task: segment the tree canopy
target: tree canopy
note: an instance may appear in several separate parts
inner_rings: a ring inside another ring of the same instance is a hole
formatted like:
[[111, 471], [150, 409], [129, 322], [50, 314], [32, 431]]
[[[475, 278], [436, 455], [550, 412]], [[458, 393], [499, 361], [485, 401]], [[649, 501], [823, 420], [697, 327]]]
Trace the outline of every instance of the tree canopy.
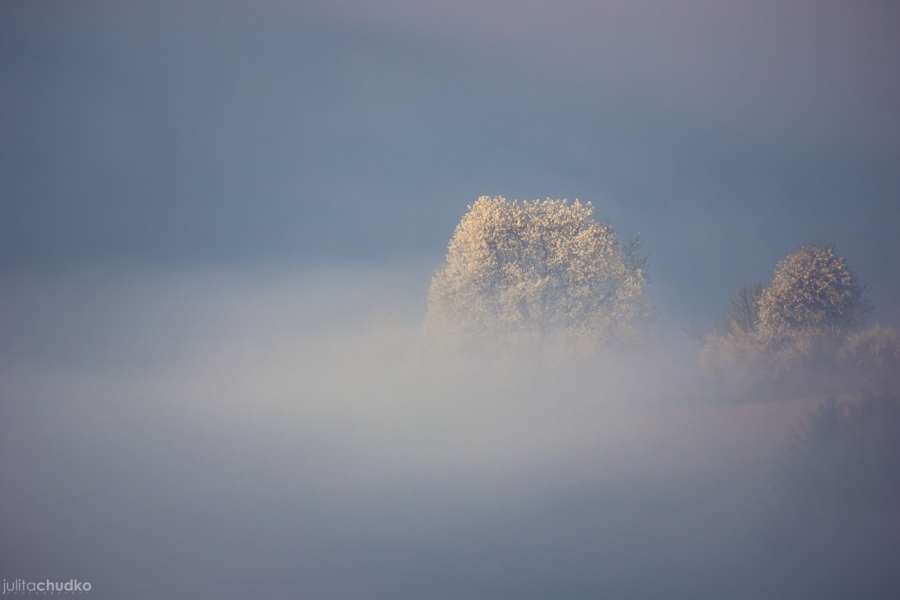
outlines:
[[429, 321], [472, 333], [479, 332], [574, 333], [597, 338], [627, 326], [641, 311], [645, 277], [643, 260], [637, 257], [635, 245], [623, 246], [610, 226], [593, 220], [591, 204], [554, 199], [527, 201], [511, 201], [504, 198], [483, 196], [470, 206], [457, 226], [449, 245], [445, 264], [433, 277], [429, 294]]
[[836, 255], [830, 246], [807, 244], [785, 258], [776, 266], [771, 284], [761, 292], [758, 302], [758, 317], [760, 333], [770, 338], [793, 334], [843, 329], [857, 321], [862, 309], [861, 289], [855, 276], [843, 258]]

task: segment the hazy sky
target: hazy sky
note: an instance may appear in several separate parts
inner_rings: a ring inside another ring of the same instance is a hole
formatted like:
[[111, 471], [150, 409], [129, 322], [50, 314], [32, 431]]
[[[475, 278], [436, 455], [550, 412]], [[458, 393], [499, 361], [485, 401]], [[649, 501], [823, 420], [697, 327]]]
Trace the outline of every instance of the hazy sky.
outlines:
[[[778, 364], [724, 353], [724, 372], [698, 368], [720, 348], [691, 335], [718, 320], [736, 286], [767, 278], [777, 260], [806, 241], [832, 241], [860, 275], [881, 319], [900, 323], [900, 9], [896, 2], [811, 0], [559, 1], [247, 1], [4, 0], [0, 5], [0, 565], [0, 578], [78, 578], [96, 583], [92, 598], [453, 598], [897, 598], [897, 488], [897, 418], [877, 420], [856, 462], [813, 444], [797, 448], [811, 411], [824, 398], [882, 387], [894, 395], [896, 370], [875, 362], [829, 371], [779, 375]], [[480, 194], [587, 199], [626, 239], [639, 234], [649, 257], [650, 292], [660, 317], [630, 351], [565, 355], [548, 346], [458, 348], [421, 330], [426, 291], [458, 218]]]
[[860, 273], [881, 309], [896, 305], [900, 238], [900, 38], [895, 34], [900, 15], [894, 2], [777, 1], [741, 2], [514, 2], [502, 0], [431, 3], [400, 0], [385, 2], [118, 2], [5, 2], [0, 10], [0, 103], [2, 207], [0, 257], [9, 269], [124, 263], [325, 263], [441, 255], [457, 218], [477, 195], [578, 197], [595, 202], [597, 214], [627, 237], [640, 234], [650, 258], [650, 272], [660, 305], [701, 322], [719, 310], [737, 284], [767, 277], [776, 259], [804, 241], [833, 241]]

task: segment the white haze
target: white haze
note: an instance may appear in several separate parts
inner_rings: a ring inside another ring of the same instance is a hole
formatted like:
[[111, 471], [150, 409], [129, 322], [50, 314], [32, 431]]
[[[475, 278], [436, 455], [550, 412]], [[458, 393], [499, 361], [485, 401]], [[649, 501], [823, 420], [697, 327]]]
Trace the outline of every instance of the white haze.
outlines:
[[890, 567], [900, 518], [857, 510], [840, 519], [785, 502], [778, 476], [779, 462], [817, 398], [769, 398], [727, 403], [695, 366], [699, 342], [683, 334], [677, 323], [654, 323], [648, 346], [578, 357], [548, 347], [523, 350], [448, 346], [421, 333], [425, 294], [433, 265], [424, 262], [366, 267], [241, 272], [224, 270], [141, 271], [5, 276], [2, 321], [0, 474], [3, 482], [2, 551], [4, 576], [91, 580], [96, 598], [224, 598], [286, 596], [308, 598], [674, 598], [841, 597], [851, 590], [889, 597], [898, 582]]

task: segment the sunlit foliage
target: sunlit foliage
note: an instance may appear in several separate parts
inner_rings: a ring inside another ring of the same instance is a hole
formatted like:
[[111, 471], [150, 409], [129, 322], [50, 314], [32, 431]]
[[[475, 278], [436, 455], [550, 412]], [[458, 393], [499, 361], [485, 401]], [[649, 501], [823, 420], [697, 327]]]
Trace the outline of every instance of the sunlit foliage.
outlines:
[[552, 199], [519, 202], [482, 196], [470, 206], [458, 225], [449, 244], [445, 265], [434, 275], [429, 293], [429, 322], [469, 334], [526, 334], [541, 337], [556, 333], [598, 339], [626, 330], [643, 311], [644, 265], [634, 245], [622, 246], [612, 228], [593, 219], [591, 204]]
[[862, 307], [860, 286], [844, 258], [837, 256], [829, 246], [806, 245], [789, 255], [777, 265], [770, 285], [761, 292], [758, 302], [758, 328], [761, 334], [770, 339], [799, 334], [815, 333], [845, 329], [856, 322]]
[[[731, 380], [750, 377], [749, 382], [761, 377], [767, 380], [787, 378], [828, 387], [830, 377], [847, 378], [853, 372], [870, 373], [874, 356], [892, 353], [894, 341], [889, 331], [871, 331], [864, 335], [857, 330], [864, 307], [860, 284], [843, 257], [838, 257], [830, 246], [808, 244], [785, 257], [776, 267], [768, 287], [750, 286], [741, 288], [732, 302], [724, 327], [706, 338], [700, 357], [704, 366]], [[810, 369], [820, 371], [818, 376], [810, 377]]]

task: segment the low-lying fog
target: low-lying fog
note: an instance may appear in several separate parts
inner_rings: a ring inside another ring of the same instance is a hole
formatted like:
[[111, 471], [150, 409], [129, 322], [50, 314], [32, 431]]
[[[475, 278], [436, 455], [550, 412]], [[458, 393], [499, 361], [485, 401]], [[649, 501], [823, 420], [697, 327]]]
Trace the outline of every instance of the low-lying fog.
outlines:
[[0, 463], [4, 576], [89, 580], [96, 598], [257, 598], [276, 590], [297, 598], [758, 598], [897, 597], [900, 509], [854, 498], [818, 503], [784, 467], [812, 410], [825, 398], [767, 392], [771, 397], [725, 395], [696, 367], [699, 344], [674, 323], [655, 323], [652, 344], [613, 353], [571, 356], [552, 348], [457, 347], [422, 333], [424, 298], [433, 264], [406, 263], [388, 266], [254, 272], [204, 270], [101, 272], [46, 276], [7, 276], [3, 286]]

